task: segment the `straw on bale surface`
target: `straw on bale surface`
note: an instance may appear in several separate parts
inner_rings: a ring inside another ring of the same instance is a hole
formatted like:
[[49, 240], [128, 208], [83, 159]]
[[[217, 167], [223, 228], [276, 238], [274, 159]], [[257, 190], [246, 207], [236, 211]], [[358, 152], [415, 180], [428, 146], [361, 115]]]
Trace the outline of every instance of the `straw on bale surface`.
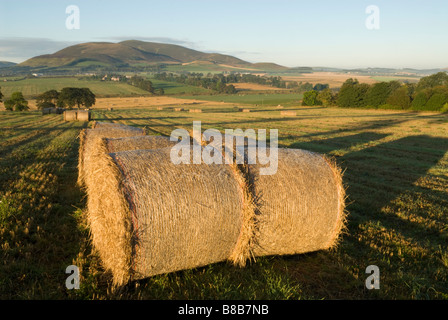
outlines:
[[63, 115], [64, 121], [76, 121], [77, 119], [77, 111], [75, 110], [66, 110], [68, 111], [64, 111]]
[[243, 209], [243, 197], [241, 189], [229, 165], [210, 164], [193, 165], [189, 164], [174, 164], [170, 158], [171, 148], [127, 151], [108, 154], [104, 152], [96, 162], [96, 184], [88, 186], [88, 214], [91, 218], [92, 241], [99, 254], [106, 269], [112, 272], [115, 284], [122, 284], [132, 279], [139, 279], [154, 275], [202, 266], [228, 259], [238, 242], [243, 226], [241, 213]]
[[80, 121], [90, 121], [91, 116], [91, 112], [86, 110], [79, 110], [77, 113], [77, 120]]
[[94, 144], [95, 139], [108, 138], [118, 138], [125, 137], [140, 136], [145, 135], [144, 130], [137, 128], [123, 125], [115, 126], [97, 127], [97, 123], [94, 129], [85, 129], [81, 131], [80, 136], [80, 142], [78, 164], [78, 181], [79, 185], [85, 185], [85, 180], [86, 172], [85, 168], [88, 164], [96, 147], [95, 142]]
[[163, 136], [145, 135], [140, 136], [136, 136], [119, 138], [104, 138], [101, 143], [105, 143], [107, 149], [106, 153], [113, 153], [117, 152], [135, 150], [154, 149], [158, 149], [172, 147], [178, 143], [178, 141], [171, 141], [169, 137]]
[[303, 150], [293, 149], [278, 149], [278, 168], [276, 174], [270, 175], [259, 175], [260, 165], [249, 165], [249, 170], [254, 182], [253, 187], [257, 200], [256, 235], [255, 244], [252, 249], [255, 256], [297, 254], [332, 248], [336, 245], [345, 224], [345, 192], [342, 182], [342, 174], [336, 165], [321, 155]]
[[251, 112], [251, 110], [249, 109], [242, 109], [242, 112]]
[[[345, 190], [343, 186], [341, 170], [333, 161], [319, 154], [299, 149], [278, 148], [278, 168], [274, 175], [260, 175], [260, 169], [265, 166], [258, 164], [252, 164], [256, 156], [248, 151], [250, 147], [256, 148], [258, 143], [256, 139], [248, 137], [243, 138], [244, 151], [239, 151], [237, 147], [237, 136], [233, 135], [233, 145], [231, 149], [223, 141], [222, 152], [227, 161], [244, 161], [244, 165], [237, 166], [245, 180], [244, 190], [253, 193], [247, 197], [247, 203], [252, 203], [253, 211], [246, 214], [249, 229], [247, 235], [253, 238], [245, 241], [250, 247], [245, 250], [251, 252], [240, 259], [252, 256], [296, 254], [328, 249], [336, 246], [345, 226], [346, 213], [345, 208]], [[201, 144], [221, 148], [213, 140], [211, 143], [201, 140]], [[210, 137], [204, 132], [204, 138], [209, 141]], [[195, 142], [199, 144], [198, 137], [193, 137]], [[244, 265], [243, 260], [237, 264]]]
[[174, 108], [174, 111], [184, 111], [184, 108]]

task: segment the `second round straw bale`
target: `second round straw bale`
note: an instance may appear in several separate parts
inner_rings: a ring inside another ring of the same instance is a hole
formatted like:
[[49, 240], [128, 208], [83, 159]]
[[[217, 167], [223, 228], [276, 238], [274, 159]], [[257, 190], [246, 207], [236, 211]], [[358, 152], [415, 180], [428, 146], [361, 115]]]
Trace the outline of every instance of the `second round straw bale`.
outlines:
[[88, 110], [78, 110], [77, 113], [77, 120], [80, 121], [90, 121], [91, 117], [91, 112]]
[[276, 173], [272, 175], [259, 175], [260, 165], [248, 165], [252, 176], [254, 191], [258, 200], [256, 222], [257, 230], [252, 251], [255, 256], [274, 255], [290, 255], [329, 249], [337, 244], [345, 224], [345, 192], [342, 182], [342, 176], [339, 168], [328, 159], [319, 154], [297, 149], [278, 149], [278, 168]]

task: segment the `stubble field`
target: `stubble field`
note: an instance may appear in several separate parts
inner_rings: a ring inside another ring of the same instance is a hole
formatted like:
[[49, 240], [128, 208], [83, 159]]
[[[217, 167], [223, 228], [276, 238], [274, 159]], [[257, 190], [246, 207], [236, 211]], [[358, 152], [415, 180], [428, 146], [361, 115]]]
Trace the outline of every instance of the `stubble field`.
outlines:
[[[110, 275], [104, 272], [97, 255], [91, 247], [88, 228], [84, 220], [85, 193], [76, 186], [77, 172], [78, 134], [88, 123], [64, 122], [61, 115], [42, 115], [36, 112], [0, 113], [0, 236], [1, 242], [0, 299], [262, 299], [448, 299], [448, 116], [435, 113], [417, 113], [389, 111], [287, 106], [286, 110], [294, 110], [298, 115], [294, 117], [282, 116], [276, 107], [253, 107], [250, 113], [237, 112], [234, 107], [210, 104], [193, 107], [203, 109], [203, 113], [176, 112], [171, 109], [157, 110], [157, 106], [93, 111], [95, 120], [117, 122], [147, 129], [150, 134], [170, 134], [173, 129], [180, 127], [191, 129], [193, 120], [202, 120], [202, 128], [278, 129], [280, 147], [307, 149], [333, 156], [345, 171], [344, 180], [348, 197], [348, 226], [337, 250], [282, 257], [261, 257], [242, 270], [224, 262], [200, 268], [158, 276], [112, 291], [110, 285]], [[67, 291], [65, 268], [73, 264], [79, 266], [81, 273], [81, 289]], [[378, 266], [381, 273], [379, 290], [366, 290], [366, 268], [369, 264]]]

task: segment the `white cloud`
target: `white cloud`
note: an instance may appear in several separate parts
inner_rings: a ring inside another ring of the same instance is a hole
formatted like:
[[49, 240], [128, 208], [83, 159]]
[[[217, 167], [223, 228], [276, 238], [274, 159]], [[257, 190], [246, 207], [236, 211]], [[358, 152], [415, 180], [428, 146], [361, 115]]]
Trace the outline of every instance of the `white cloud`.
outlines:
[[143, 36], [139, 37], [133, 36], [113, 36], [115, 37], [111, 37], [97, 38], [100, 39], [110, 41], [117, 41], [136, 40], [162, 43], [179, 45], [194, 49], [198, 47], [198, 43], [192, 41], [179, 39], [168, 37], [153, 37]]

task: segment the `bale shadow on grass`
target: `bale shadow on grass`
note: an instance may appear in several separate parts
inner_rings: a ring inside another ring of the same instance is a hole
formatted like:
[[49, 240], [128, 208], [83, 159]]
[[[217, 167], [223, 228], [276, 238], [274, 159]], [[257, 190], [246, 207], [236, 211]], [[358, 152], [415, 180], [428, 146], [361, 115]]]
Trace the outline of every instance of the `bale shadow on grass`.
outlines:
[[[416, 191], [419, 187], [415, 186], [415, 182], [422, 177], [443, 158], [448, 150], [448, 139], [423, 135], [417, 136], [409, 136], [390, 142], [383, 143], [378, 145], [347, 154], [342, 157], [346, 166], [346, 172], [345, 177], [347, 182], [356, 186], [352, 195], [357, 201], [361, 201], [367, 205], [374, 211], [378, 211], [399, 195], [407, 191]], [[370, 196], [365, 198], [367, 192]]]
[[[402, 295], [407, 298], [415, 298], [411, 283], [417, 279], [426, 285], [425, 296], [434, 296], [436, 291], [446, 293], [448, 275], [441, 273], [439, 282], [435, 280], [433, 274], [442, 267], [438, 257], [440, 248], [445, 246], [448, 237], [443, 226], [447, 226], [448, 201], [446, 192], [435, 190], [433, 185], [421, 186], [418, 182], [423, 178], [432, 179], [428, 171], [439, 163], [448, 150], [448, 139], [423, 135], [406, 137], [347, 154], [340, 158], [345, 168], [344, 181], [347, 186], [347, 190], [349, 206], [348, 227], [349, 236], [343, 246], [349, 250], [349, 254], [367, 265], [376, 264], [388, 271], [389, 287], [384, 286], [389, 295]], [[425, 290], [419, 287], [420, 295]], [[397, 272], [404, 269], [404, 275]], [[403, 278], [407, 279], [409, 284], [405, 284]], [[435, 289], [432, 293], [429, 288]], [[398, 296], [389, 296], [390, 299]]]
[[[347, 153], [336, 159], [345, 171], [344, 180], [347, 190], [348, 230], [334, 256], [328, 252], [324, 252], [278, 258], [286, 262], [290, 271], [297, 274], [298, 279], [303, 283], [308, 283], [308, 277], [315, 278], [311, 269], [320, 274], [319, 281], [325, 278], [337, 286], [339, 293], [327, 288], [326, 297], [339, 297], [343, 287], [350, 300], [357, 295], [361, 297], [378, 297], [363, 287], [365, 278], [364, 269], [371, 264], [376, 264], [389, 271], [386, 288], [378, 295], [384, 298], [414, 298], [413, 294], [397, 271], [406, 266], [406, 279], [422, 279], [428, 289], [418, 288], [420, 295], [427, 296], [434, 295], [428, 288], [434, 288], [446, 294], [447, 281], [434, 281], [433, 273], [440, 269], [441, 263], [437, 257], [439, 248], [445, 246], [448, 235], [442, 228], [448, 224], [448, 203], [447, 192], [417, 185], [420, 179], [428, 176], [428, 171], [435, 166], [445, 157], [448, 150], [448, 139], [423, 135], [405, 137], [394, 141], [382, 143], [356, 151]], [[317, 152], [328, 153], [360, 143], [366, 143], [384, 138], [389, 135], [372, 132], [364, 132], [358, 134], [315, 141], [293, 143], [290, 147], [301, 148]], [[410, 250], [417, 250], [406, 255], [400, 252], [397, 244], [389, 244], [387, 241], [400, 241], [407, 238], [411, 246], [403, 248], [404, 252]], [[416, 221], [396, 214], [397, 206], [417, 217]], [[428, 212], [417, 203], [423, 197], [428, 207], [440, 208], [434, 213]], [[419, 249], [415, 249], [415, 245], [433, 253], [430, 258], [419, 258]], [[351, 274], [342, 271], [347, 269], [359, 270], [352, 274], [362, 281], [354, 281]], [[356, 295], [350, 296], [350, 287], [346, 287], [342, 283], [350, 284]], [[401, 197], [401, 202], [410, 201], [404, 209], [402, 203], [394, 203]], [[373, 225], [375, 232], [366, 234], [366, 229]], [[326, 266], [316, 267], [321, 259], [325, 260]], [[335, 280], [330, 276], [334, 271], [340, 281]], [[384, 246], [373, 249], [372, 242]], [[418, 222], [418, 217], [429, 223], [423, 224]], [[341, 264], [337, 257], [344, 257]], [[399, 237], [391, 240], [390, 235]], [[317, 293], [325, 288], [317, 288]]]

